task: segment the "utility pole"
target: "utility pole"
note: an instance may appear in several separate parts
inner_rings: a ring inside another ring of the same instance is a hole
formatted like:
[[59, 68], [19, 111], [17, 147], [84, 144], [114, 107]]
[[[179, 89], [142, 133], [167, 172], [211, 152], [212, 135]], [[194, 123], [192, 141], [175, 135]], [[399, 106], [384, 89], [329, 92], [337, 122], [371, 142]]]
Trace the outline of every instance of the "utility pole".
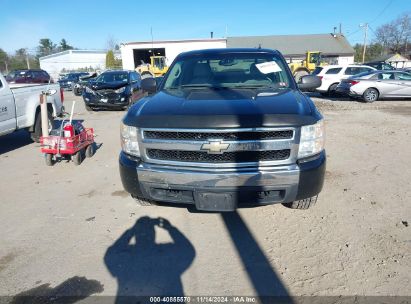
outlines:
[[26, 59], [27, 69], [30, 69], [30, 66], [28, 54], [28, 50], [26, 47], [25, 51]]
[[366, 48], [367, 41], [368, 27], [368, 23], [364, 23], [366, 24], [359, 24], [361, 25], [359, 26], [364, 28], [364, 37], [363, 52], [362, 60], [363, 64], [365, 60]]

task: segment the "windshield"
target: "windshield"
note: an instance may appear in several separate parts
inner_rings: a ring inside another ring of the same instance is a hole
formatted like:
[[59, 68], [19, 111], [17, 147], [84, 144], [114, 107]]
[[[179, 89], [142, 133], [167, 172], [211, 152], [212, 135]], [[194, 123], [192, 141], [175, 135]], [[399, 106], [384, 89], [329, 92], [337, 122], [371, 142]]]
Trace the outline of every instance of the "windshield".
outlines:
[[123, 72], [121, 73], [115, 73], [109, 72], [111, 73], [103, 73], [99, 76], [97, 77], [95, 81], [98, 82], [127, 82], [128, 80], [128, 74]]
[[75, 74], [68, 74], [64, 76], [60, 79], [63, 80], [72, 80], [77, 78], [77, 75]]
[[184, 57], [173, 64], [164, 83], [163, 89], [206, 88], [269, 88], [274, 89], [289, 88], [292, 82], [280, 57], [274, 54], [266, 53], [236, 53], [226, 54], [209, 54], [201, 56]]
[[321, 53], [311, 53], [310, 63], [312, 63], [319, 64], [321, 61]]

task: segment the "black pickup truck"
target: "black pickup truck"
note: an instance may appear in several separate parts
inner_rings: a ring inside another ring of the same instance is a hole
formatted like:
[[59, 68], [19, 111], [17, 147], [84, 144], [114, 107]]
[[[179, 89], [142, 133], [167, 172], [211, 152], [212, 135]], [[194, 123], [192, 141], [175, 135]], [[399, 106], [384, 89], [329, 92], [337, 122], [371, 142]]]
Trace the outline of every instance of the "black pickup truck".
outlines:
[[122, 122], [121, 131], [122, 150], [119, 157], [121, 179], [124, 187], [136, 200], [138, 204], [146, 205], [161, 202], [169, 204], [192, 204], [199, 210], [214, 211], [232, 211], [239, 207], [281, 203], [288, 207], [296, 209], [307, 209], [315, 203], [323, 185], [326, 159], [324, 148], [324, 126], [322, 117], [311, 100], [300, 90], [311, 90], [321, 85], [321, 79], [312, 75], [304, 76], [299, 84], [296, 83], [283, 57], [278, 51], [265, 49], [216, 49], [195, 51], [180, 54], [175, 60], [159, 86], [152, 78], [142, 80], [142, 89], [152, 93], [130, 108]]

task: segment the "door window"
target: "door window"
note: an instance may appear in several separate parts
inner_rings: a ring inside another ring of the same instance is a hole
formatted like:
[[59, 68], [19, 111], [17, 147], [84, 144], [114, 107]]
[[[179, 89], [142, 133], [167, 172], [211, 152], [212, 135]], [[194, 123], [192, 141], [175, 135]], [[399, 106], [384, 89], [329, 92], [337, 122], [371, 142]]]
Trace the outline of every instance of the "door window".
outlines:
[[378, 75], [378, 79], [380, 80], [384, 80], [395, 79], [394, 73], [381, 73], [379, 74]]
[[343, 69], [341, 68], [332, 68], [328, 70], [325, 74], [337, 74]]
[[411, 74], [407, 73], [396, 73], [398, 81], [399, 80], [411, 80]]

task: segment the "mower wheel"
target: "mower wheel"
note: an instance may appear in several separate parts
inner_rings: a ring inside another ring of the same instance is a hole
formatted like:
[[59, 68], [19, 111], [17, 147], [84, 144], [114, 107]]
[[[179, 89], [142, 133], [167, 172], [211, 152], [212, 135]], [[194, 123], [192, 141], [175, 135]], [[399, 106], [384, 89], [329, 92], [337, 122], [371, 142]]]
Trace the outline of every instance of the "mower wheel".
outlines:
[[95, 151], [94, 143], [93, 143], [89, 145], [88, 145], [85, 152], [85, 156], [88, 158], [90, 158], [94, 155]]
[[79, 151], [72, 155], [72, 159], [74, 163], [76, 166], [81, 164], [83, 160], [83, 150], [79, 150]]
[[45, 158], [47, 167], [48, 166], [53, 166], [55, 164], [55, 160], [53, 154], [49, 153], [46, 153]]

